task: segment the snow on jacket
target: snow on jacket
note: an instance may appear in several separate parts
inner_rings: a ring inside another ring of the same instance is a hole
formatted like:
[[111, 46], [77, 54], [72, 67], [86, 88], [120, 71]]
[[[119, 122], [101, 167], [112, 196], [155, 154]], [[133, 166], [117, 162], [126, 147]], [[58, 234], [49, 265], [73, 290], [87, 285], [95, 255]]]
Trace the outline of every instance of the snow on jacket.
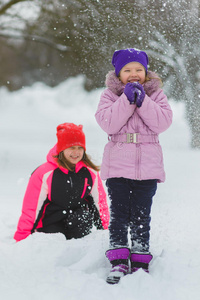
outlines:
[[[144, 89], [146, 94], [141, 107], [139, 108], [134, 104], [131, 105], [123, 91], [125, 87], [116, 75], [114, 71], [110, 71], [106, 78], [106, 83], [107, 89], [104, 90], [101, 96], [97, 111], [95, 115], [97, 121], [100, 126], [108, 135], [109, 140], [104, 149], [103, 159], [101, 169], [101, 177], [103, 180], [114, 177], [121, 177], [138, 180], [157, 179], [159, 183], [165, 181], [165, 175], [162, 150], [158, 139], [158, 135], [168, 129], [172, 122], [172, 111], [168, 103], [167, 98], [160, 86], [160, 82], [156, 73], [148, 71], [148, 75], [151, 79], [143, 84]], [[137, 133], [133, 137], [141, 142], [138, 143], [128, 143], [123, 140], [127, 135], [127, 133]]]
[[[87, 200], [87, 196], [92, 197], [99, 212], [100, 218], [104, 229], [108, 229], [109, 218], [109, 214], [105, 191], [100, 178], [99, 173], [88, 167], [81, 161], [77, 163], [73, 177], [73, 181], [80, 183], [79, 188], [83, 189], [78, 191], [77, 185], [73, 188], [71, 180], [70, 182], [71, 176], [67, 182], [65, 174], [71, 173], [67, 169], [60, 167], [53, 156], [56, 154], [56, 144], [49, 152], [47, 156], [47, 162], [43, 164], [34, 171], [30, 178], [23, 201], [22, 211], [14, 237], [17, 242], [25, 238], [38, 229], [43, 227], [43, 219], [51, 204], [54, 204], [54, 221], [58, 221], [62, 219], [66, 213], [68, 206], [65, 207], [65, 201], [67, 204], [66, 189], [64, 191], [63, 185], [60, 183], [63, 178], [69, 185], [69, 197], [72, 192], [75, 196], [78, 192], [81, 196], [74, 197], [72, 194], [70, 199], [78, 199], [83, 202]], [[70, 208], [79, 204], [77, 203], [73, 204], [73, 200]], [[55, 214], [55, 207], [58, 208]], [[76, 176], [77, 173], [80, 176]]]

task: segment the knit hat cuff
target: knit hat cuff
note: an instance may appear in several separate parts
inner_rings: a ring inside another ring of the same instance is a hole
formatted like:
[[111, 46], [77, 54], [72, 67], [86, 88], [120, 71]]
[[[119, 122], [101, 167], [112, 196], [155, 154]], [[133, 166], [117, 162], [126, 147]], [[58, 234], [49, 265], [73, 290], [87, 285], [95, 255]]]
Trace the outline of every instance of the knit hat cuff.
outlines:
[[143, 65], [147, 73], [148, 62], [148, 58], [147, 54], [143, 51], [131, 48], [127, 48], [129, 49], [124, 49], [115, 51], [113, 55], [112, 62], [112, 63], [115, 68], [115, 72], [118, 77], [119, 74], [121, 69], [127, 64], [131, 62], [137, 62]]
[[83, 126], [81, 125], [76, 125], [72, 123], [64, 123], [57, 126], [57, 152], [59, 153], [64, 150], [70, 147], [75, 146], [79, 146], [83, 147], [86, 152], [86, 147], [85, 136], [84, 132], [82, 130]]

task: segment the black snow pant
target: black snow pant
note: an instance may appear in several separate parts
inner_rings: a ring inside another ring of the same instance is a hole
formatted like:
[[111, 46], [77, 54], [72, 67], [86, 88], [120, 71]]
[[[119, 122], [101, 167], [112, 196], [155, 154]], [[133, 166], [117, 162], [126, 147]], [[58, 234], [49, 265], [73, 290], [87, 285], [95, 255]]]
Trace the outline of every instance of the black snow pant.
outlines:
[[157, 180], [142, 180], [142, 181], [123, 178], [111, 178], [106, 181], [106, 183], [108, 190], [108, 194], [111, 202], [110, 205], [110, 222], [109, 229], [110, 243], [110, 247], [113, 248], [129, 247], [128, 238], [128, 231], [130, 228], [131, 248], [131, 252], [149, 252], [150, 224], [151, 219], [150, 215], [152, 203], [152, 199], [156, 192], [157, 188]]

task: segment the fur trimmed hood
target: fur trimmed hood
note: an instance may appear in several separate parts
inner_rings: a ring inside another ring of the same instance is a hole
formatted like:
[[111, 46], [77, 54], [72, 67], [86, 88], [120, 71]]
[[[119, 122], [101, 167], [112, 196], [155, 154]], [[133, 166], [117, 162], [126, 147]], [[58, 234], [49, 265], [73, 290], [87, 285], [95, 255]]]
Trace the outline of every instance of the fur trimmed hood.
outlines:
[[[116, 75], [115, 72], [116, 71], [109, 71], [107, 75], [106, 74], [106, 79], [105, 83], [107, 88], [109, 89], [115, 94], [119, 96], [122, 94], [125, 87], [125, 86]], [[147, 73], [149, 80], [144, 83], [143, 85], [145, 92], [148, 96], [150, 96], [157, 90], [162, 87], [162, 82], [160, 78], [155, 72], [149, 71]]]

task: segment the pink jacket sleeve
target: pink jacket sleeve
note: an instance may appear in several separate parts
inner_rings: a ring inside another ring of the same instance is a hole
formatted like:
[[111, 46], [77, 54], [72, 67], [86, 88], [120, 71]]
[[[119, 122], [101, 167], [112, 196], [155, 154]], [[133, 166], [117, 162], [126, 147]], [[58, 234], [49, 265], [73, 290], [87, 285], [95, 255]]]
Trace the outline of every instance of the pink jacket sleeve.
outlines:
[[37, 217], [37, 215], [41, 207], [47, 196], [48, 192], [47, 179], [49, 175], [52, 171], [46, 172], [48, 173], [41, 172], [41, 168], [39, 167], [32, 175], [30, 178], [25, 194], [23, 201], [22, 210], [22, 212], [18, 222], [17, 229], [17, 230], [14, 235], [14, 239], [17, 241], [24, 239], [31, 234], [31, 230], [33, 229], [33, 226]]
[[116, 101], [113, 101], [113, 96], [114, 94], [107, 89], [102, 93], [101, 97], [96, 114], [95, 115], [97, 121], [101, 128], [108, 134], [114, 134], [118, 133], [121, 128], [126, 124], [128, 120], [133, 114], [136, 108], [136, 105], [130, 105], [129, 101], [128, 101], [126, 96], [124, 93], [120, 96], [115, 95]]
[[167, 129], [168, 129], [172, 122], [172, 111], [170, 106], [168, 103], [167, 97], [164, 93], [162, 89], [160, 89], [155, 92], [150, 97], [146, 95], [143, 102], [142, 106], [139, 108], [137, 108], [137, 112], [140, 117], [146, 126], [155, 133], [159, 134], [163, 132]]
[[103, 185], [102, 181], [100, 177], [99, 172], [97, 172], [97, 175], [92, 189], [91, 193], [94, 199], [96, 205], [99, 211], [103, 227], [105, 228], [103, 229], [107, 229], [109, 224], [109, 212], [107, 200], [107, 196], [104, 188]]

